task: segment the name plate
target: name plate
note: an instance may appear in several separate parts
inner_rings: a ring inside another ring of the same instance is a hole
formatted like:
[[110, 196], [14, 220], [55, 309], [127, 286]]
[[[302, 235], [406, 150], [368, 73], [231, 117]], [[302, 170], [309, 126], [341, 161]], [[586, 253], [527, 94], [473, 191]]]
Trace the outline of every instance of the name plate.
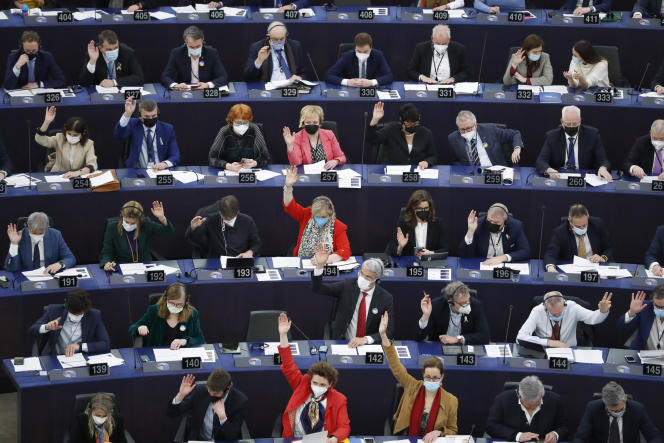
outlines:
[[60, 103], [62, 102], [62, 97], [60, 93], [61, 92], [51, 92], [43, 95], [44, 101], [45, 104]]
[[449, 20], [449, 15], [448, 11], [444, 10], [440, 11], [433, 11], [433, 20], [440, 21], [445, 21]]
[[596, 271], [581, 271], [580, 278], [580, 282], [583, 283], [599, 283], [600, 281], [600, 277], [598, 272]]
[[6, 182], [2, 181], [4, 182], [0, 182], [0, 194], [5, 194], [7, 191], [7, 186]]
[[299, 19], [300, 16], [299, 11], [295, 10], [285, 10], [283, 13], [283, 15], [284, 19], [289, 20], [295, 20]]
[[202, 365], [202, 362], [201, 357], [196, 356], [194, 357], [186, 357], [182, 358], [181, 363], [182, 361], [182, 368], [183, 370], [188, 369], [201, 369]]
[[240, 172], [238, 177], [239, 181], [237, 181], [241, 184], [255, 184], [256, 182], [256, 174], [253, 172]]
[[595, 102], [598, 103], [602, 103], [609, 104], [613, 103], [613, 96], [611, 92], [597, 92], [594, 94]]
[[66, 11], [62, 11], [57, 13], [57, 22], [60, 23], [71, 23], [74, 21], [73, 14], [72, 12]]
[[664, 181], [658, 180], [653, 180], [651, 184], [651, 190], [655, 192], [664, 192]]
[[297, 98], [298, 96], [298, 88], [294, 86], [287, 86], [289, 87], [285, 87], [281, 88], [281, 96], [285, 98]]
[[584, 14], [583, 21], [584, 24], [600, 24], [600, 17], [598, 13], [587, 13], [589, 14]]
[[585, 187], [585, 180], [583, 177], [575, 176], [570, 176], [568, 177], [567, 178], [567, 187], [572, 188], [580, 188]]
[[549, 360], [549, 369], [564, 370], [569, 370], [570, 368], [569, 361], [567, 358], [561, 357], [550, 357]]
[[236, 279], [250, 279], [252, 276], [252, 268], [250, 267], [241, 267], [239, 268], [235, 268], [233, 271], [233, 277]]
[[141, 89], [128, 89], [124, 91], [124, 96], [125, 100], [131, 98], [135, 100], [140, 100], [142, 96], [142, 92]]
[[499, 172], [487, 171], [483, 174], [484, 178], [484, 184], [489, 185], [502, 185], [502, 174]]
[[373, 10], [365, 9], [358, 11], [358, 18], [361, 20], [374, 20], [375, 16]]
[[533, 91], [529, 89], [527, 90], [517, 90], [516, 95], [516, 99], [519, 100], [533, 100]]
[[149, 21], [150, 19], [149, 11], [145, 10], [135, 10], [133, 16], [134, 21]]
[[438, 88], [437, 94], [438, 98], [449, 99], [454, 99], [455, 95], [454, 90], [452, 87], [444, 87], [442, 88]]
[[172, 174], [160, 174], [156, 176], [156, 185], [159, 186], [172, 186], [175, 184], [175, 180]]
[[657, 377], [661, 377], [662, 375], [662, 365], [656, 364], [651, 364], [647, 363], [642, 365], [643, 369], [643, 375], [646, 376]]
[[58, 277], [58, 286], [61, 288], [74, 288], [78, 286], [78, 277], [76, 276], [60, 276], [62, 277]]
[[420, 176], [418, 172], [403, 172], [402, 177], [402, 182], [405, 183], [419, 183], [420, 179]]
[[380, 365], [384, 364], [384, 354], [381, 352], [367, 352], [365, 355], [365, 363], [368, 364], [380, 364]]
[[92, 364], [88, 365], [88, 371], [89, 376], [104, 376], [109, 375], [109, 368], [107, 363], [94, 363], [96, 364]]
[[364, 98], [375, 98], [377, 94], [376, 93], [376, 88], [372, 87], [360, 87], [359, 92], [359, 97]]
[[72, 179], [72, 188], [76, 190], [87, 189], [91, 188], [90, 187], [90, 179], [88, 178], [76, 177]]
[[322, 171], [320, 175], [320, 179], [321, 183], [331, 183], [336, 182], [338, 181], [337, 172], [335, 171]]
[[337, 277], [339, 274], [338, 267], [333, 265], [325, 265], [323, 269], [323, 274], [321, 275], [328, 277]]
[[210, 20], [224, 20], [225, 18], [225, 10], [214, 9], [213, 10], [209, 10], [209, 14], [208, 16]]
[[457, 362], [457, 366], [476, 366], [477, 362], [476, 355], [472, 353], [461, 353], [456, 355]]
[[509, 268], [499, 267], [497, 267], [493, 269], [493, 279], [500, 280], [507, 280], [511, 279], [512, 274], [512, 270]]
[[203, 91], [203, 98], [220, 98], [221, 94], [220, 95], [220, 90], [217, 88], [204, 88]]
[[522, 12], [509, 12], [508, 15], [508, 22], [512, 22], [521, 23], [524, 21], [524, 13]]
[[164, 282], [166, 278], [166, 276], [165, 271], [161, 270], [150, 270], [146, 271], [146, 281], [149, 283], [160, 282]]
[[421, 278], [425, 277], [425, 268], [421, 266], [407, 266], [406, 269], [406, 276], [412, 278]]

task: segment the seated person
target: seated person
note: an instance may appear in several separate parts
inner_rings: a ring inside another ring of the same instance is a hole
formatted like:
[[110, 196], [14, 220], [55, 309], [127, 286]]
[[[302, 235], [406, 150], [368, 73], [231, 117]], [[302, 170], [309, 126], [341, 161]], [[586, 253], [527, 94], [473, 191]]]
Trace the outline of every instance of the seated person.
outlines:
[[183, 377], [178, 393], [168, 405], [167, 416], [172, 417], [187, 415], [189, 419], [188, 431], [184, 437], [184, 441], [236, 441], [241, 439], [241, 428], [248, 411], [248, 397], [233, 385], [230, 374], [223, 369], [216, 368], [210, 373], [205, 386], [195, 384], [195, 375], [189, 374]]
[[65, 242], [60, 231], [49, 227], [49, 218], [44, 212], [33, 212], [29, 216], [25, 227], [18, 232], [16, 225], [10, 223], [7, 229], [10, 245], [4, 266], [6, 271], [13, 272], [35, 270], [45, 266], [44, 274], [53, 274], [72, 267], [76, 264], [76, 259]]
[[653, 289], [652, 296], [652, 300], [645, 301], [647, 294], [643, 291], [638, 291], [635, 295], [633, 292], [628, 312], [618, 318], [617, 329], [636, 333], [630, 345], [630, 349], [643, 350], [661, 350], [664, 357], [664, 333], [659, 331], [664, 331], [664, 285], [660, 284]]
[[654, 238], [650, 245], [645, 257], [645, 265], [647, 269], [655, 275], [660, 277], [664, 275], [664, 270], [661, 265], [664, 265], [664, 225], [657, 228]]
[[601, 399], [590, 401], [587, 405], [585, 411], [573, 440], [573, 443], [603, 443], [610, 442], [633, 443], [645, 442], [652, 443], [662, 443], [662, 434], [651, 420], [644, 405], [628, 398], [621, 386], [612, 380], [603, 387]]
[[90, 401], [84, 412], [78, 415], [72, 424], [69, 439], [69, 443], [92, 443], [103, 442], [126, 443], [125, 431], [123, 418], [115, 412], [115, 404], [113, 399], [110, 395], [100, 392], [95, 395]]
[[293, 186], [297, 181], [297, 167], [291, 167], [288, 172], [283, 190], [283, 206], [286, 213], [292, 218], [299, 223], [298, 241], [293, 250], [292, 255], [304, 258], [311, 258], [313, 263], [316, 259], [315, 254], [319, 245], [323, 245], [326, 251], [330, 254], [327, 258], [328, 264], [349, 259], [351, 255], [351, 251], [347, 235], [347, 225], [337, 219], [333, 203], [327, 196], [317, 196], [312, 202], [311, 206], [305, 208], [295, 201], [293, 194]]
[[465, 4], [464, 0], [418, 0], [415, 6], [423, 8], [432, 8], [433, 11], [448, 10], [463, 8]]
[[[435, 84], [448, 84], [456, 82], [466, 82], [470, 76], [470, 68], [467, 60], [466, 49], [464, 45], [451, 40], [451, 32], [449, 26], [440, 24], [433, 27], [430, 41], [419, 42], [416, 46], [408, 66], [408, 74], [409, 80]], [[440, 6], [444, 7], [456, 1]]]
[[587, 208], [581, 204], [575, 204], [570, 207], [567, 220], [554, 229], [548, 246], [544, 256], [544, 265], [547, 272], [557, 272], [555, 265], [560, 261], [572, 262], [575, 255], [595, 263], [604, 263], [612, 260], [612, 249], [609, 239], [609, 235], [601, 218], [597, 217], [590, 217]]
[[503, 85], [524, 84], [538, 86], [547, 86], [552, 85], [553, 79], [553, 73], [549, 54], [543, 51], [544, 41], [541, 37], [535, 34], [529, 34], [524, 40], [520, 49], [513, 53], [503, 77]]
[[446, 252], [449, 248], [445, 231], [441, 218], [436, 216], [434, 201], [428, 191], [421, 189], [415, 191], [411, 195], [405, 208], [401, 211], [397, 225], [396, 235], [387, 245], [385, 253], [392, 256], [416, 256], [420, 258], [424, 255]]
[[383, 348], [391, 371], [397, 382], [403, 386], [403, 394], [394, 416], [394, 424], [393, 435], [423, 436], [425, 441], [435, 441], [439, 437], [447, 435], [454, 435], [458, 434], [457, 418], [458, 398], [441, 387], [444, 375], [444, 367], [440, 358], [432, 356], [423, 363], [423, 380], [419, 380], [410, 375], [401, 362], [392, 341], [387, 337], [388, 315], [386, 311], [381, 317], [379, 332]]
[[545, 389], [543, 384], [537, 376], [532, 375], [524, 378], [520, 381], [517, 390], [507, 390], [497, 395], [490, 409], [487, 423], [486, 432], [494, 439], [518, 442], [541, 441], [548, 443], [556, 443], [564, 440], [567, 434], [567, 428], [564, 422], [564, 406], [559, 394]]
[[303, 50], [299, 41], [287, 38], [288, 34], [287, 28], [282, 22], [274, 21], [267, 27], [267, 37], [251, 44], [248, 59], [244, 69], [243, 77], [245, 82], [282, 82], [287, 80], [291, 83], [303, 79], [305, 74]]
[[664, 3], [662, 3], [662, 0], [637, 0], [634, 5], [632, 12], [632, 18], [639, 19], [644, 17], [653, 18], [660, 17], [664, 15]]
[[[13, 0], [13, 7], [16, 8], [21, 9], [22, 5], [25, 4], [31, 9], [36, 8], [40, 8], [44, 7], [44, 0]], [[9, 2], [4, 2], [6, 3], [0, 3], [0, 5], [1, 5], [10, 4]], [[3, 9], [5, 9], [4, 6]]]
[[219, 8], [223, 6], [246, 6], [252, 8], [271, 8], [275, 7], [278, 8], [277, 12], [282, 13], [287, 10], [295, 10], [305, 8], [309, 6], [309, 0], [294, 0], [290, 3], [286, 4], [288, 0], [284, 2], [280, 0], [250, 0], [246, 1], [232, 0], [225, 2], [220, 2], [212, 1], [208, 3], [208, 8]]
[[218, 202], [218, 212], [208, 217], [195, 216], [190, 223], [190, 227], [185, 236], [188, 241], [197, 246], [202, 250], [207, 250], [207, 258], [217, 258], [221, 256], [244, 258], [249, 258], [258, 256], [261, 245], [261, 240], [255, 223], [252, 217], [240, 212], [239, 201], [234, 195], [227, 195]]
[[501, 203], [494, 203], [489, 208], [485, 217], [478, 218], [475, 210], [471, 210], [468, 217], [467, 232], [459, 247], [459, 253], [460, 257], [468, 258], [473, 257], [488, 258], [481, 264], [492, 265], [508, 262], [519, 262], [530, 258], [530, 247], [523, 228], [523, 222], [510, 216], [507, 207]]
[[29, 329], [29, 335], [36, 338], [41, 337], [45, 334], [45, 343], [40, 355], [60, 355], [73, 356], [76, 352], [95, 353], [110, 352], [110, 339], [101, 317], [101, 312], [97, 309], [92, 308], [90, 297], [87, 291], [78, 288], [70, 291], [66, 295], [64, 304], [54, 304], [48, 305], [46, 311]]
[[129, 97], [125, 103], [125, 111], [114, 129], [114, 137], [123, 140], [128, 140], [130, 147], [129, 155], [125, 163], [125, 168], [152, 168], [156, 171], [170, 168], [178, 165], [180, 160], [179, 149], [173, 125], [158, 120], [159, 110], [156, 102], [150, 99], [144, 99], [139, 105], [139, 118], [132, 118], [136, 105], [135, 99]]
[[209, 165], [216, 168], [234, 171], [238, 171], [243, 168], [264, 167], [272, 160], [267, 149], [265, 138], [258, 125], [254, 124], [252, 110], [247, 104], [234, 104], [228, 112], [226, 119], [227, 124], [220, 129], [209, 151]]
[[168, 62], [161, 76], [161, 82], [164, 87], [177, 90], [184, 90], [193, 89], [217, 88], [228, 84], [228, 75], [220, 59], [218, 51], [214, 47], [204, 44], [204, 32], [196, 26], [189, 26], [183, 33], [184, 45], [173, 49], [170, 54]]
[[157, 8], [159, 5], [157, 0], [142, 0], [138, 1], [134, 0], [109, 0], [109, 7], [114, 8], [126, 8], [127, 11], [132, 13], [137, 10], [147, 10]]
[[380, 144], [384, 145], [385, 161], [389, 164], [406, 164], [417, 165], [419, 169], [425, 169], [436, 164], [438, 157], [431, 130], [420, 125], [420, 114], [414, 104], [408, 103], [401, 106], [399, 113], [400, 121], [388, 122], [380, 129], [376, 127], [384, 115], [384, 102], [379, 102], [374, 105], [372, 117], [367, 135], [368, 143]]
[[487, 344], [491, 341], [488, 324], [481, 302], [476, 297], [471, 297], [469, 287], [459, 281], [447, 284], [441, 291], [441, 297], [432, 301], [428, 293], [424, 292], [424, 296], [421, 302], [422, 315], [419, 322], [417, 341], [425, 340], [439, 341], [443, 344], [464, 344], [468, 345]]
[[153, 260], [151, 249], [152, 237], [156, 235], [171, 235], [176, 231], [171, 222], [165, 218], [163, 203], [156, 201], [152, 203], [151, 213], [159, 220], [159, 224], [145, 216], [142, 205], [136, 201], [128, 201], [122, 207], [117, 224], [108, 223], [105, 232], [100, 263], [106, 271], [114, 271], [116, 264], [124, 263], [138, 263], [149, 262]]
[[331, 84], [355, 87], [368, 87], [391, 84], [393, 80], [392, 72], [381, 50], [373, 49], [373, 41], [371, 36], [367, 33], [359, 33], [354, 38], [354, 42], [355, 48], [344, 53], [331, 68], [327, 71], [324, 81]]
[[608, 316], [611, 305], [612, 293], [606, 292], [598, 305], [599, 310], [591, 311], [570, 300], [566, 300], [559, 291], [550, 291], [544, 295], [543, 302], [532, 309], [527, 319], [518, 332], [516, 340], [523, 340], [535, 343], [545, 347], [573, 347], [577, 345], [577, 323], [582, 322], [589, 325], [595, 325], [603, 322]]
[[659, 94], [664, 94], [664, 60], [659, 67], [651, 86], [651, 89]]
[[98, 85], [104, 87], [119, 87], [143, 85], [144, 79], [144, 74], [133, 49], [127, 45], [119, 42], [117, 34], [111, 30], [103, 30], [98, 36], [97, 42], [90, 41], [87, 47], [88, 59], [79, 76], [79, 83], [83, 86]]
[[324, 113], [322, 107], [315, 105], [306, 105], [301, 109], [299, 125], [302, 129], [293, 135], [289, 128], [284, 125], [283, 132], [283, 137], [287, 147], [287, 153], [290, 165], [296, 166], [324, 161], [326, 171], [346, 163], [346, 158], [333, 131], [321, 128], [321, 124], [324, 119]]
[[471, 111], [461, 110], [456, 117], [456, 124], [458, 131], [451, 132], [448, 136], [448, 141], [451, 148], [452, 160], [452, 165], [489, 167], [495, 165], [507, 166], [507, 161], [503, 148], [503, 144], [510, 144], [512, 148], [511, 160], [514, 165], [520, 161], [520, 156], [523, 146], [520, 131], [507, 128], [503, 129], [492, 124], [478, 124], [475, 116]]
[[47, 132], [50, 125], [56, 117], [56, 110], [55, 106], [46, 107], [44, 122], [35, 134], [35, 141], [40, 145], [55, 151], [47, 156], [49, 160], [45, 167], [45, 172], [65, 172], [64, 177], [70, 178], [93, 172], [97, 169], [97, 159], [94, 149], [94, 143], [89, 137], [87, 124], [82, 117], [70, 117], [66, 122], [61, 133], [48, 137]]
[[664, 180], [664, 119], [653, 120], [649, 134], [637, 138], [629, 153], [624, 166], [625, 173], [640, 179], [650, 175], [657, 176], [657, 180]]
[[563, 76], [567, 79], [569, 87], [576, 88], [587, 89], [593, 87], [609, 87], [608, 62], [605, 58], [599, 55], [589, 41], [585, 40], [581, 40], [574, 44], [572, 51], [572, 58], [570, 62], [568, 70], [563, 72]]
[[610, 12], [612, 0], [566, 0], [566, 3], [563, 7], [565, 13], [572, 13], [578, 16], [596, 12]]
[[10, 159], [4, 144], [0, 137], [0, 181], [2, 181], [11, 174], [12, 167], [12, 163]]
[[561, 126], [546, 133], [544, 143], [536, 162], [536, 169], [538, 173], [547, 175], [553, 178], [559, 178], [558, 169], [586, 170], [591, 169], [596, 169], [599, 176], [611, 183], [612, 179], [609, 169], [610, 165], [598, 130], [593, 127], [581, 124], [581, 110], [575, 106], [564, 106], [562, 110]]
[[198, 346], [206, 343], [200, 326], [198, 310], [189, 302], [190, 295], [184, 283], [177, 282], [168, 286], [163, 295], [156, 304], [148, 306], [146, 313], [134, 324], [129, 327], [129, 335], [134, 337], [138, 335], [143, 337], [143, 347], [155, 347], [168, 346], [175, 351], [181, 347]]
[[311, 366], [306, 374], [302, 374], [293, 360], [288, 338], [288, 334], [291, 324], [285, 313], [281, 313], [278, 324], [280, 339], [278, 350], [282, 360], [281, 369], [293, 391], [282, 417], [283, 432], [281, 437], [286, 438], [294, 437], [300, 438], [306, 435], [327, 430], [327, 438], [326, 443], [340, 443], [350, 435], [350, 422], [347, 409], [347, 398], [334, 388], [338, 377], [338, 371], [328, 363], [323, 361], [316, 362]]
[[67, 83], [64, 75], [51, 53], [45, 50], [41, 49], [41, 41], [39, 35], [33, 31], [24, 31], [21, 36], [19, 49], [15, 49], [10, 52], [7, 61], [3, 87], [8, 90], [16, 89], [55, 88], [62, 87]]

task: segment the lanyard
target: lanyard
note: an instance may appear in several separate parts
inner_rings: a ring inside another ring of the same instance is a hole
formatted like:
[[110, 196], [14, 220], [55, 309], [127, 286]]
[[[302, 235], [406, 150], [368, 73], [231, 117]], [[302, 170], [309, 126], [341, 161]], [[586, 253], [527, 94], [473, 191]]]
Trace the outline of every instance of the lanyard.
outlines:
[[[495, 244], [494, 244], [492, 236], [490, 232], [490, 241], [494, 251], [494, 257], [498, 255], [497, 254], [496, 246], [501, 244], [502, 242], [502, 232], [501, 232], [497, 243]], [[503, 253], [505, 252], [504, 250]]]
[[[432, 63], [434, 64], [435, 74], [435, 80], [438, 81], [438, 72], [440, 67], [447, 52], [447, 50], [446, 50], [441, 54], [439, 54], [434, 48], [434, 54], [432, 57]], [[438, 64], [436, 66], [435, 61], [435, 55], [440, 55], [440, 60]]]

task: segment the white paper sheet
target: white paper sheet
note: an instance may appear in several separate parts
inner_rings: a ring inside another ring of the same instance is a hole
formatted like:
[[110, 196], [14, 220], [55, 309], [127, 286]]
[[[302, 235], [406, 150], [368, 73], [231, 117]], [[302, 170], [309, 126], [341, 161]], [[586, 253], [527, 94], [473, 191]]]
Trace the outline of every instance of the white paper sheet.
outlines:
[[247, 12], [247, 9], [230, 7], [224, 7], [222, 8], [227, 16], [238, 16], [236, 17], [246, 16]]
[[304, 269], [309, 270], [313, 270], [315, 267], [312, 263], [311, 259], [303, 259], [305, 258], [301, 259], [301, 268]]
[[437, 180], [439, 176], [439, 170], [435, 168], [428, 168], [423, 170], [418, 167], [418, 168], [414, 171], [419, 173], [421, 179], [433, 179]]
[[163, 270], [167, 275], [177, 273], [179, 269], [168, 266], [163, 265], [159, 265], [152, 263], [148, 264], [140, 263], [127, 263], [119, 265], [121, 273], [124, 275], [140, 275], [144, 274], [148, 270]]
[[44, 265], [38, 269], [22, 272], [23, 275], [30, 281], [46, 281], [54, 278], [49, 274], [44, 274], [45, 269]]
[[354, 269], [360, 266], [355, 257], [351, 256], [350, 258], [344, 261], [340, 261], [333, 264], [334, 265], [338, 267], [339, 271], [345, 271]]
[[398, 90], [393, 90], [383, 91], [379, 90], [375, 92], [377, 92], [377, 96], [379, 100], [397, 100], [401, 98], [400, 94]]
[[543, 91], [541, 86], [529, 85], [519, 84], [517, 88], [519, 90], [528, 90], [533, 92], [533, 95], [540, 95], [538, 94]]
[[423, 83], [406, 83], [403, 85], [405, 91], [413, 90], [416, 91], [426, 91], [427, 89], [427, 85]]
[[262, 13], [277, 13], [279, 8], [259, 8], [259, 12]]
[[283, 81], [279, 81], [269, 82], [265, 83], [265, 90], [269, 91], [287, 86], [289, 86], [293, 84], [293, 82], [289, 80], [281, 80]]
[[300, 268], [300, 257], [272, 257], [272, 264], [274, 268]]
[[[278, 349], [279, 345], [279, 342], [266, 342], [265, 344], [266, 346], [264, 350], [264, 355], [273, 355], [279, 353]], [[289, 342], [290, 348], [291, 348], [291, 352], [293, 356], [300, 356], [299, 345], [295, 342]]]
[[150, 95], [153, 93], [143, 88], [140, 84], [136, 86], [127, 86], [120, 88], [119, 92], [123, 93], [128, 90], [140, 90], [142, 95]]
[[265, 273], [255, 273], [257, 280], [262, 282], [263, 281], [278, 281], [282, 280], [281, 276], [278, 270], [276, 269], [267, 269], [266, 268]]
[[461, 82], [454, 85], [455, 94], [474, 94], [478, 92], [479, 82]]
[[324, 170], [324, 166], [326, 162], [325, 160], [321, 160], [321, 161], [315, 163], [303, 165], [304, 173], [307, 174], [319, 174]]
[[346, 168], [344, 169], [336, 170], [338, 179], [342, 179], [355, 177], [359, 177], [362, 175], [361, 174], [354, 170], [350, 168]]
[[595, 187], [602, 186], [608, 184], [607, 180], [601, 177], [596, 174], [588, 173], [586, 173], [585, 178], [585, 182], [591, 186]]
[[639, 181], [642, 183], [651, 183], [656, 180], [658, 180], [658, 176], [645, 176]]
[[89, 271], [87, 267], [77, 267], [73, 268], [70, 268], [55, 274], [54, 276], [55, 278], [69, 276], [76, 276], [80, 279], [87, 279], [91, 278]]
[[361, 189], [362, 185], [360, 176], [350, 177], [352, 176], [345, 176], [343, 177], [338, 177], [338, 188], [347, 189]]
[[412, 166], [410, 165], [387, 165], [385, 168], [385, 173], [388, 175], [401, 175], [405, 172], [410, 172]]
[[72, 357], [67, 357], [64, 355], [58, 355], [57, 358], [60, 364], [64, 369], [69, 368], [86, 366], [87, 363], [82, 353], [75, 353]]
[[[176, 13], [187, 13], [204, 12], [208, 12], [209, 8], [208, 10], [207, 4], [205, 5], [200, 5], [197, 4], [195, 9], [194, 7], [190, 5], [186, 6], [171, 6], [171, 9]], [[204, 6], [206, 10], [200, 9], [202, 10], [198, 10], [199, 5], [200, 6]]]
[[262, 170], [255, 172], [255, 174], [256, 180], [260, 181], [264, 181], [269, 180], [275, 177], [278, 177], [280, 174], [273, 171], [262, 169]]
[[642, 363], [664, 364], [664, 350], [643, 350], [638, 352], [638, 355]]
[[314, 10], [311, 8], [303, 8], [298, 10], [301, 16], [306, 17], [313, 17], [316, 15]]
[[451, 281], [451, 269], [447, 268], [440, 269], [438, 268], [427, 268], [427, 279], [430, 280]]
[[118, 366], [122, 365], [126, 362], [121, 358], [116, 357], [113, 353], [105, 353], [104, 354], [92, 355], [88, 357], [87, 363], [90, 364], [103, 363], [107, 363], [109, 367]]
[[7, 94], [11, 97], [29, 97], [33, 96], [32, 92], [29, 90], [5, 90]]
[[25, 357], [23, 365], [16, 365], [13, 363], [13, 359], [9, 361], [11, 361], [15, 372], [41, 371], [42, 367], [38, 357]]
[[146, 265], [146, 270], [162, 270], [164, 271], [166, 275], [174, 274], [180, 271], [178, 270], [180, 269], [172, 267], [164, 265], [153, 265], [155, 266], [150, 265]]
[[8, 18], [8, 17], [4, 12], [0, 12], [0, 20], [7, 20]]
[[[466, 17], [465, 10], [463, 9], [455, 9], [453, 10], [447, 10], [448, 14], [449, 14], [449, 18], [462, 18]], [[433, 9], [422, 9], [423, 14], [433, 14]]]
[[511, 346], [508, 344], [490, 344], [485, 346], [485, 350], [487, 357], [494, 358], [503, 358], [501, 357], [511, 358], [512, 356]]
[[22, 187], [26, 187], [30, 185], [30, 183], [33, 185], [42, 181], [40, 179], [33, 177], [30, 179], [29, 175], [21, 173], [22, 174], [16, 174], [5, 178], [7, 185], [17, 187], [15, 188]]
[[662, 94], [658, 94], [658, 93], [654, 91], [650, 91], [652, 92], [645, 93], [638, 95], [641, 97], [649, 97], [664, 98], [664, 95]]
[[389, 11], [387, 7], [369, 7], [366, 9], [374, 11], [374, 15], [377, 16], [387, 16]]
[[104, 87], [96, 84], [95, 88], [97, 93], [102, 94], [110, 94], [119, 93], [119, 89], [116, 87]]
[[175, 171], [170, 171], [176, 180], [184, 184], [202, 180], [204, 179], [204, 174], [199, 174], [193, 171], [187, 170], [179, 170]]
[[562, 179], [566, 179], [570, 177], [581, 177], [581, 174], [579, 173], [559, 173], [559, 177]]
[[105, 171], [105, 172], [97, 176], [93, 177], [90, 178], [90, 186], [93, 188], [101, 186], [114, 181], [114, 177], [110, 171]]
[[580, 363], [603, 364], [604, 362], [603, 357], [602, 350], [585, 350], [576, 349], [574, 352], [575, 362]]
[[370, 345], [362, 345], [357, 347], [357, 354], [360, 355], [366, 355], [367, 352], [383, 353], [383, 350], [382, 345], [378, 344], [372, 344]]
[[96, 11], [85, 11], [83, 12], [74, 12], [73, 14], [73, 18], [78, 21], [80, 21], [90, 19], [95, 19], [97, 14], [100, 12]]
[[202, 347], [194, 347], [190, 348], [181, 348], [177, 350], [174, 350], [162, 348], [157, 348], [153, 349], [154, 356], [156, 362], [179, 361], [185, 357], [200, 357], [203, 362], [214, 362], [215, 360], [214, 351], [209, 351]]
[[150, 12], [150, 17], [154, 18], [158, 20], [163, 20], [173, 18], [177, 17], [175, 16], [177, 15], [169, 13], [162, 11], [158, 11], [154, 12]]
[[549, 86], [545, 86], [543, 87], [544, 91], [542, 92], [550, 92], [562, 94], [566, 94], [568, 91], [568, 86], [564, 85], [551, 85]]
[[232, 258], [234, 257], [224, 256], [220, 256], [220, 265], [222, 269], [225, 269], [227, 265], [227, 260], [228, 258]]
[[[220, 173], [217, 175], [224, 175], [229, 177], [236, 176], [240, 177], [239, 176], [240, 173], [246, 173], [253, 172], [255, 173], [261, 170], [259, 169], [242, 168], [238, 171], [233, 171], [229, 170], [223, 171], [219, 171]], [[220, 172], [225, 172], [225, 174], [220, 174], [222, 173]]]
[[[528, 263], [504, 263], [505, 267], [510, 269], [517, 270], [523, 275], [530, 275], [530, 268]], [[495, 268], [503, 268], [503, 263], [496, 265], [492, 265], [480, 264], [480, 270], [492, 270]]]
[[575, 361], [574, 356], [574, 351], [570, 348], [553, 348], [549, 347], [551, 348], [546, 348], [546, 354], [547, 358], [556, 357], [567, 358], [570, 363]]
[[63, 177], [64, 173], [63, 174], [57, 175], [45, 175], [44, 177], [47, 183], [58, 183], [69, 182], [69, 179]]
[[400, 359], [410, 359], [411, 355], [409, 350], [407, 346], [400, 345], [402, 346], [395, 346], [395, 350], [397, 351], [397, 354]]
[[343, 344], [332, 344], [331, 347], [331, 354], [334, 355], [358, 355], [358, 351], [357, 348], [351, 348], [347, 346], [349, 345]]

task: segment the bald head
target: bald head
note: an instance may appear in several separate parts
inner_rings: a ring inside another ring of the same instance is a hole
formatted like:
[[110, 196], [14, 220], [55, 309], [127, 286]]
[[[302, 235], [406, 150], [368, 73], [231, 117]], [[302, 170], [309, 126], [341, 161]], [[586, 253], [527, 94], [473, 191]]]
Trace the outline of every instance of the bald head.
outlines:
[[268, 26], [267, 33], [271, 41], [279, 42], [285, 40], [287, 32], [287, 28], [283, 23], [278, 21], [274, 21]]
[[653, 122], [651, 126], [650, 133], [652, 139], [655, 140], [660, 141], [664, 141], [664, 120], [662, 119], [658, 119]]
[[451, 33], [450, 28], [446, 25], [442, 25], [440, 24], [435, 26], [432, 30], [432, 34], [431, 39], [434, 44], [445, 45], [449, 44], [451, 37]]

